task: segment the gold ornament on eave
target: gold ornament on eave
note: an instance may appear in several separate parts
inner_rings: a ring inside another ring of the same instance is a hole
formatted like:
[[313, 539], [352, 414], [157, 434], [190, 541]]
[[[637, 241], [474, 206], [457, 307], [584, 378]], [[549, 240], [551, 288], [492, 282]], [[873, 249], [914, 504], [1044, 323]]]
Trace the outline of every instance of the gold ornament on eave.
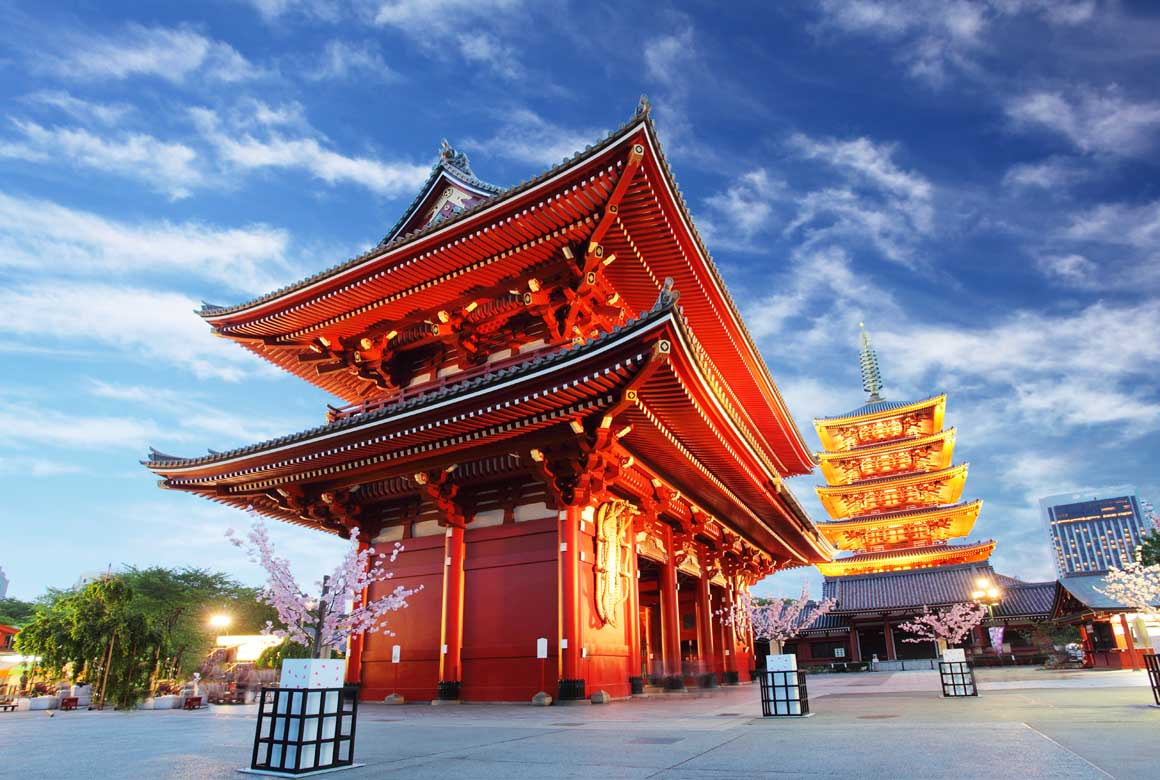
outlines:
[[627, 598], [632, 574], [631, 557], [632, 553], [631, 534], [632, 522], [637, 510], [628, 501], [615, 499], [602, 504], [597, 508], [595, 520], [596, 530], [596, 562], [594, 568], [596, 590], [595, 595], [597, 614], [607, 624], [617, 627], [619, 610]]

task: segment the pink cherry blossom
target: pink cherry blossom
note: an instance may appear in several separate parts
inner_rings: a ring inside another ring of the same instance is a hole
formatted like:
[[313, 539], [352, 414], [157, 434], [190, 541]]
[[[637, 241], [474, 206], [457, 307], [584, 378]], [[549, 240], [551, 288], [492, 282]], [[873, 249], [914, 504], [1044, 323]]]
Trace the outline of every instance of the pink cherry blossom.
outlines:
[[[399, 586], [387, 594], [372, 601], [365, 601], [370, 585], [390, 579], [393, 574], [384, 567], [386, 562], [394, 562], [404, 547], [396, 542], [389, 557], [366, 544], [359, 544], [359, 528], [351, 529], [350, 548], [331, 574], [315, 584], [320, 597], [314, 598], [303, 592], [292, 574], [288, 560], [276, 555], [264, 523], [256, 517], [244, 540], [237, 538], [231, 529], [226, 535], [232, 543], [245, 551], [250, 559], [260, 565], [267, 572], [267, 584], [258, 599], [273, 607], [285, 629], [279, 629], [268, 623], [262, 633], [288, 638], [293, 642], [311, 647], [313, 656], [318, 657], [324, 648], [344, 649], [350, 637], [374, 630], [388, 634], [386, 614], [407, 607], [407, 598], [422, 589]], [[320, 611], [324, 615], [321, 625], [317, 626]], [[315, 645], [315, 628], [319, 639]]]
[[970, 602], [964, 602], [937, 609], [933, 612], [927, 609], [911, 621], [898, 624], [900, 629], [915, 636], [901, 640], [905, 642], [937, 642], [942, 640], [950, 644], [959, 644], [983, 619], [988, 612], [982, 604]]

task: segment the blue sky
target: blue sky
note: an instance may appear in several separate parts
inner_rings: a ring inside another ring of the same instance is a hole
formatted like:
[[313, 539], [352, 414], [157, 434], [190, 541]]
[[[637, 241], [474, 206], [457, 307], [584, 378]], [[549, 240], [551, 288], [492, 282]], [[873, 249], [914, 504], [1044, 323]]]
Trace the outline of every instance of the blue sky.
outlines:
[[[993, 562], [1003, 572], [1034, 579], [1053, 571], [1035, 499], [1084, 485], [1136, 482], [1145, 498], [1159, 498], [1160, 194], [1158, 188], [1160, 13], [1141, 4], [1067, 0], [890, 3], [859, 0], [766, 4], [527, 3], [520, 0], [211, 0], [193, 5], [0, 2], [0, 354], [0, 487], [5, 495], [0, 563], [21, 598], [73, 582], [77, 573], [128, 564], [212, 565], [256, 583], [259, 574], [222, 537], [246, 518], [205, 501], [161, 491], [137, 461], [149, 446], [188, 456], [302, 429], [321, 421], [328, 397], [219, 339], [191, 312], [200, 302], [235, 303], [346, 259], [378, 241], [414, 196], [444, 137], [469, 154], [477, 175], [496, 184], [514, 185], [562, 159], [630, 117], [642, 92], [649, 95], [669, 159], [697, 221], [808, 441], [818, 446], [809, 420], [858, 406], [857, 323], [865, 319], [880, 352], [889, 398], [904, 399], [949, 392], [947, 422], [959, 427], [957, 455], [972, 464], [965, 495], [986, 500], [975, 536], [1000, 540]], [[275, 537], [311, 578], [338, 552], [337, 542], [282, 526]], [[822, 518], [810, 475], [792, 486], [814, 517]], [[803, 575], [792, 571], [763, 588], [795, 590]]]

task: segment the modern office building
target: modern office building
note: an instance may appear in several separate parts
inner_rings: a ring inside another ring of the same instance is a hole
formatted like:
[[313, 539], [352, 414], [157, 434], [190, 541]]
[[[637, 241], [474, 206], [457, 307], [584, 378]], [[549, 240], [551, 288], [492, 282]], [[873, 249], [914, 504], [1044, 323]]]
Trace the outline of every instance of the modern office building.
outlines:
[[1134, 559], [1136, 549], [1150, 529], [1145, 526], [1141, 509], [1141, 502], [1134, 486], [1115, 486], [1040, 498], [1041, 512], [1051, 540], [1057, 569], [1061, 577], [1104, 572]]
[[1, 566], [0, 568], [0, 599], [6, 598], [8, 589], [9, 581]]

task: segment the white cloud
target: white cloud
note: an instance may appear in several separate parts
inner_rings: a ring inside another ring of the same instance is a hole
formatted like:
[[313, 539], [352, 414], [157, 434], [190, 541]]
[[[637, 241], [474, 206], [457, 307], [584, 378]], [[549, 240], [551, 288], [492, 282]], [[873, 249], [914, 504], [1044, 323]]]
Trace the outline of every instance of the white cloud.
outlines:
[[87, 469], [79, 465], [63, 461], [37, 457], [9, 456], [0, 456], [0, 476], [19, 478], [35, 478], [71, 475], [86, 473]]
[[151, 413], [161, 413], [174, 422], [169, 427], [175, 430], [186, 431], [201, 438], [211, 435], [217, 447], [237, 446], [271, 439], [298, 430], [317, 421], [280, 419], [243, 413], [234, 413], [202, 401], [193, 393], [150, 386], [114, 384], [98, 380], [90, 380], [87, 390], [94, 397], [113, 400], [131, 409], [139, 410], [142, 419]]
[[115, 127], [128, 115], [135, 110], [132, 106], [122, 103], [100, 103], [75, 97], [67, 91], [55, 90], [41, 90], [28, 95], [23, 99], [30, 103], [54, 108], [76, 120], [84, 124], [96, 123]]
[[456, 39], [460, 53], [467, 62], [485, 66], [494, 73], [508, 79], [517, 79], [523, 74], [524, 70], [513, 47], [503, 43], [493, 34], [481, 31], [457, 34]]
[[[145, 363], [179, 367], [203, 378], [236, 381], [249, 374], [274, 372], [246, 350], [211, 335], [210, 328], [194, 313], [200, 302], [182, 294], [120, 285], [82, 282], [71, 284], [57, 280], [0, 287], [0, 309], [6, 313], [0, 321], [0, 333], [30, 341], [69, 348], [80, 346], [91, 354], [106, 349]], [[33, 416], [26, 424], [35, 427], [39, 421]], [[133, 428], [143, 435], [152, 429]]]
[[693, 27], [686, 26], [674, 33], [658, 36], [647, 41], [644, 48], [644, 59], [648, 76], [656, 82], [671, 87], [680, 85], [686, 69], [696, 56]]
[[[877, 144], [865, 137], [844, 141], [830, 138], [816, 139], [797, 132], [790, 138], [789, 145], [807, 159], [822, 160], [839, 169], [852, 173], [867, 183], [888, 192], [919, 204], [925, 203], [931, 197], [932, 187], [929, 181], [916, 173], [905, 171], [898, 167], [892, 158], [897, 146], [890, 144]], [[928, 218], [924, 216], [919, 221], [927, 222]]]
[[62, 277], [159, 276], [168, 274], [204, 278], [225, 288], [257, 293], [274, 287], [290, 273], [285, 257], [290, 239], [285, 231], [261, 225], [221, 229], [193, 222], [180, 223], [158, 222], [139, 224], [114, 221], [89, 212], [75, 210], [47, 201], [0, 194], [0, 266], [30, 270], [52, 267], [54, 275]]
[[368, 42], [357, 44], [352, 42], [335, 39], [327, 42], [324, 48], [317, 68], [309, 73], [307, 77], [314, 81], [329, 80], [342, 80], [358, 78], [365, 78], [383, 82], [397, 81], [400, 75], [388, 65], [377, 46]]
[[147, 441], [168, 438], [167, 434], [152, 421], [126, 416], [98, 416], [73, 414], [40, 407], [30, 407], [0, 402], [0, 429], [5, 430], [5, 444], [29, 444], [73, 450], [102, 449], [126, 449], [144, 451]]
[[65, 162], [74, 166], [88, 168], [140, 181], [174, 199], [186, 198], [202, 181], [201, 172], [196, 168], [197, 152], [181, 143], [168, 143], [143, 133], [122, 133], [112, 137], [103, 137], [81, 128], [45, 127], [32, 121], [12, 120], [21, 137], [7, 141], [0, 139], [0, 156], [32, 162], [45, 163]]
[[772, 179], [765, 168], [757, 168], [741, 174], [722, 192], [710, 196], [705, 200], [709, 210], [706, 217], [696, 220], [700, 231], [710, 246], [715, 249], [735, 249], [743, 251], [753, 249], [752, 240], [758, 233], [774, 231], [785, 221], [781, 219], [775, 220], [775, 204], [786, 201], [787, 194], [784, 182]]
[[1054, 157], [1035, 163], [1023, 163], [1012, 166], [1003, 177], [1003, 186], [1026, 189], [1036, 188], [1051, 192], [1058, 192], [1089, 176], [1089, 171], [1085, 170], [1078, 161], [1059, 157]]
[[1078, 286], [1089, 286], [1093, 281], [1099, 266], [1081, 254], [1065, 254], [1063, 255], [1044, 255], [1036, 259], [1036, 265], [1045, 275], [1067, 284]]
[[1046, 129], [1064, 137], [1082, 151], [1124, 156], [1143, 154], [1153, 148], [1160, 125], [1160, 101], [1132, 101], [1113, 87], [1105, 90], [1083, 87], [1064, 92], [1042, 90], [1026, 93], [1008, 103], [1006, 109], [1008, 115], [1019, 128], [1036, 127]]
[[521, 0], [390, 0], [379, 4], [373, 18], [376, 24], [397, 29], [409, 37], [418, 47], [435, 56], [445, 56], [447, 52], [454, 51], [467, 63], [483, 67], [495, 75], [512, 80], [520, 78], [525, 70], [518, 57], [518, 47], [504, 39], [503, 28], [526, 20], [525, 3]]
[[896, 56], [912, 77], [935, 87], [941, 86], [955, 73], [975, 73], [978, 69], [975, 59], [990, 48], [988, 37], [997, 24], [1020, 15], [1040, 19], [1051, 25], [1074, 26], [1088, 21], [1094, 12], [1094, 4], [1089, 0], [911, 0], [902, 3], [891, 0], [821, 0], [817, 7], [823, 19], [822, 28], [884, 40], [896, 45]]
[[379, 4], [373, 20], [378, 24], [397, 28], [417, 38], [424, 36], [444, 36], [464, 30], [464, 23], [470, 19], [493, 19], [498, 16], [515, 12], [524, 5], [523, 0], [390, 0]]
[[149, 76], [180, 84], [193, 77], [225, 83], [234, 83], [260, 77], [263, 73], [230, 45], [220, 41], [211, 40], [190, 27], [150, 27], [134, 23], [126, 26], [119, 34], [103, 35], [78, 32], [61, 36], [57, 52], [44, 55], [43, 64], [58, 76], [85, 81]]
[[503, 114], [504, 123], [491, 138], [485, 140], [467, 139], [463, 145], [484, 153], [541, 167], [554, 166], [584, 148], [602, 135], [599, 131], [565, 127], [548, 121], [529, 109], [516, 109]]
[[1141, 205], [1117, 204], [1103, 204], [1088, 210], [1072, 215], [1070, 224], [1062, 234], [1067, 238], [1085, 241], [1093, 241], [1126, 246], [1155, 253], [1160, 247], [1160, 200]]
[[430, 169], [426, 166], [402, 162], [387, 162], [371, 157], [353, 157], [328, 149], [315, 137], [286, 137], [271, 130], [259, 137], [249, 130], [240, 127], [227, 130], [217, 113], [209, 109], [195, 108], [190, 111], [203, 136], [224, 162], [239, 169], [252, 170], [269, 168], [302, 170], [331, 185], [347, 182], [357, 184], [381, 195], [390, 196], [410, 194], [427, 178]]

